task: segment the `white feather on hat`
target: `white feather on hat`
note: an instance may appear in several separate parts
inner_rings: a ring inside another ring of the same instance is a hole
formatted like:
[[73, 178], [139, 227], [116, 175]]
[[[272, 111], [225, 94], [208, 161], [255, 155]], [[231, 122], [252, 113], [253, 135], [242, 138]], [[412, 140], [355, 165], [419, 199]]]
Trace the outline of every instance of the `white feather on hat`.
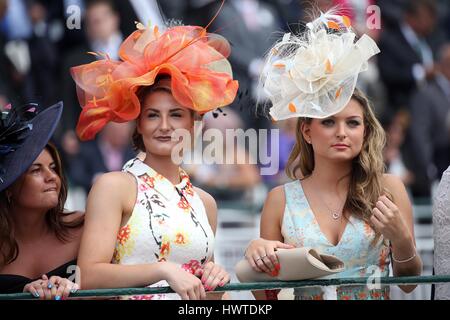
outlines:
[[336, 15], [329, 11], [306, 25], [307, 29], [303, 35], [293, 35], [287, 32], [281, 40], [273, 46], [267, 57], [261, 78], [261, 84], [272, 103], [269, 113], [275, 121], [296, 117], [324, 118], [339, 112], [347, 105], [355, 88], [358, 74], [367, 69], [367, 61], [380, 51], [374, 40], [365, 34], [355, 42], [356, 36], [351, 27], [349, 17]]

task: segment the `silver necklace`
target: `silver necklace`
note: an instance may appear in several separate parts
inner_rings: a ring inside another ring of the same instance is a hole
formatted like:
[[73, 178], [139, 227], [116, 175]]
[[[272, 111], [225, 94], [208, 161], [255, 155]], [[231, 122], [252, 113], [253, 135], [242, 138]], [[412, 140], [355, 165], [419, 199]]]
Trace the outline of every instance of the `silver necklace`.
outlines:
[[324, 203], [328, 209], [331, 213], [333, 219], [336, 220], [337, 220], [342, 216], [343, 206], [342, 207], [340, 210], [334, 210], [329, 207], [325, 201], [324, 202]]
[[334, 210], [329, 207], [325, 201], [323, 201], [323, 202], [327, 208], [331, 213], [332, 218], [336, 221], [337, 220], [342, 216], [342, 213], [345, 205], [345, 201], [344, 204], [340, 210]]

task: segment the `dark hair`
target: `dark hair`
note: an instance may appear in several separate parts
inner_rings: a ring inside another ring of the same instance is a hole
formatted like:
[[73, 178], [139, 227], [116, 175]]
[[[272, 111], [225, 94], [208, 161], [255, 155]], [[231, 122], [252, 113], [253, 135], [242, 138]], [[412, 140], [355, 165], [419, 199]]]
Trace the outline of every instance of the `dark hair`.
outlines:
[[[158, 85], [161, 80], [165, 80], [170, 79], [170, 75], [164, 75], [164, 74], [156, 77], [154, 84], [150, 86], [145, 86], [138, 89], [136, 94], [139, 100], [141, 107], [144, 103], [147, 96], [154, 92], [166, 92], [172, 94], [172, 92], [170, 88], [166, 86]], [[142, 136], [137, 130], [137, 126], [136, 126], [132, 135], [132, 143], [134, 151], [141, 151], [145, 152], [146, 150], [143, 140]], [[195, 111], [189, 109], [193, 117], [195, 115]], [[138, 121], [139, 117], [137, 120]]]
[[[85, 218], [83, 216], [70, 222], [64, 221], [64, 215], [72, 213], [64, 213], [64, 205], [66, 201], [68, 189], [66, 180], [64, 174], [60, 156], [56, 148], [52, 143], [48, 143], [45, 148], [50, 154], [55, 164], [55, 170], [61, 181], [61, 189], [59, 194], [57, 206], [47, 211], [45, 218], [47, 224], [51, 231], [55, 232], [56, 237], [63, 242], [67, 242], [69, 239], [69, 229], [78, 228], [82, 226]], [[10, 209], [11, 202], [8, 198], [7, 189], [0, 192], [0, 265], [5, 265], [11, 263], [16, 260], [19, 254], [19, 249], [17, 241], [15, 238], [13, 222]]]
[[138, 133], [137, 128], [136, 126], [132, 135], [132, 146], [134, 151], [140, 151], [145, 152], [146, 150], [143, 141], [142, 135]]

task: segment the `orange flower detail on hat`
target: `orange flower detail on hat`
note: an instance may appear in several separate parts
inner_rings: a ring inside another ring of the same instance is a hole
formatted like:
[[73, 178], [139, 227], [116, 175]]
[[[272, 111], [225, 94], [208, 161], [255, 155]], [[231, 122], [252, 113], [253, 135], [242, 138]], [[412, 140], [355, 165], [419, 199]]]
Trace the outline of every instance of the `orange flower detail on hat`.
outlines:
[[181, 105], [196, 111], [201, 114], [232, 103], [236, 95], [238, 87], [238, 82], [233, 80], [231, 66], [227, 59], [230, 53], [230, 46], [226, 39], [216, 34], [207, 33], [205, 28], [194, 26], [177, 26], [168, 28], [161, 36], [157, 28], [145, 28], [139, 24], [138, 30], [133, 33], [122, 43], [119, 53], [121, 61], [113, 61], [108, 58], [88, 64], [75, 67], [71, 69], [72, 77], [76, 83], [79, 102], [83, 109], [77, 125], [77, 133], [81, 140], [91, 140], [109, 121], [120, 122], [126, 122], [137, 118], [140, 112], [140, 104], [136, 92], [140, 87], [153, 85], [157, 75], [164, 74], [171, 76], [171, 87], [173, 96]]
[[366, 35], [356, 40], [356, 35], [351, 28], [349, 17], [336, 15], [332, 11], [322, 14], [315, 20], [307, 24], [307, 28], [304, 34], [298, 35], [287, 33], [282, 38], [269, 52], [263, 71], [261, 79], [261, 85], [271, 102], [270, 115], [275, 121], [296, 117], [324, 118], [339, 112], [346, 106], [354, 91], [359, 73], [366, 70], [368, 60], [380, 51], [373, 39]]

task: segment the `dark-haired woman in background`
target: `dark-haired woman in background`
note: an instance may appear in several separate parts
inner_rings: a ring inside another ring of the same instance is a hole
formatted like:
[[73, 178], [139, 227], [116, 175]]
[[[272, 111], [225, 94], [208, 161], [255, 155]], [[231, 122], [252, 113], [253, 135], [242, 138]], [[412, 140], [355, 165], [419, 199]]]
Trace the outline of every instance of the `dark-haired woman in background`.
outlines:
[[64, 212], [64, 206], [67, 195], [67, 186], [62, 169], [61, 162], [57, 149], [49, 142], [62, 112], [61, 103], [47, 109], [36, 115], [37, 106], [32, 106], [27, 110], [5, 110], [2, 114], [0, 126], [0, 167], [1, 171], [0, 182], [0, 293], [30, 292], [37, 298], [58, 300], [67, 298], [71, 292], [75, 292], [79, 286], [67, 278], [75, 279], [76, 262], [84, 215], [80, 212]]

